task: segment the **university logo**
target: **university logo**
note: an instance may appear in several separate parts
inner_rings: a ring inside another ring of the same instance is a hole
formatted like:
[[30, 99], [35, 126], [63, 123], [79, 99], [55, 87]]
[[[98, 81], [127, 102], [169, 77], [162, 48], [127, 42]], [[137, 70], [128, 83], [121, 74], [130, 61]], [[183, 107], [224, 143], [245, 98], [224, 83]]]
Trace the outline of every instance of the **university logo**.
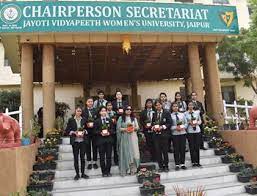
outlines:
[[221, 16], [220, 14], [222, 21], [226, 24], [227, 28], [228, 26], [229, 28], [232, 23], [234, 19], [234, 12], [232, 11], [228, 11], [227, 12], [221, 13]]
[[20, 8], [16, 5], [12, 4], [10, 4], [5, 6], [1, 9], [0, 14], [0, 16], [2, 21], [7, 24], [13, 24], [19, 21], [21, 17], [21, 12]]

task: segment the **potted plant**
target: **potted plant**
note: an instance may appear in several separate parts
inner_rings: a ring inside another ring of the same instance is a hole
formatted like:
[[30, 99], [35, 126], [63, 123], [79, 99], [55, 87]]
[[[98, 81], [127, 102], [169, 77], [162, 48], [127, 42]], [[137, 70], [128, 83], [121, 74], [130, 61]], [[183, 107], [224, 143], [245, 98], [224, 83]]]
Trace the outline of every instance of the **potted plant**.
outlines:
[[89, 128], [93, 128], [94, 124], [94, 118], [90, 116], [88, 119], [87, 124], [88, 129]]
[[236, 122], [235, 124], [234, 119], [230, 119], [232, 120], [229, 120], [228, 125], [229, 123], [230, 130], [236, 130]]
[[154, 164], [147, 165], [149, 164], [145, 165], [140, 165], [138, 169], [139, 169], [139, 170], [144, 168], [151, 171], [155, 171], [156, 169], [156, 165]]
[[33, 120], [32, 118], [30, 122], [31, 130], [31, 140], [34, 144], [35, 143], [39, 133], [40, 133], [41, 126], [38, 122], [38, 117], [36, 116], [34, 116]]
[[223, 126], [223, 129], [226, 130], [230, 130], [230, 125], [225, 123]]
[[204, 132], [204, 140], [206, 141], [210, 141], [213, 136], [217, 136], [216, 137], [218, 136], [218, 131], [217, 133], [218, 129], [217, 122], [216, 122], [208, 117], [206, 115], [205, 119]]
[[30, 176], [30, 178], [36, 178], [40, 180], [53, 180], [55, 176], [55, 172], [53, 171], [34, 171]]
[[27, 191], [26, 196], [51, 196], [51, 194], [46, 191]]
[[148, 170], [145, 168], [141, 168], [137, 173], [136, 177], [137, 176], [138, 183], [142, 184], [144, 181], [148, 181], [153, 182], [155, 180], [159, 180], [155, 178], [160, 178], [160, 175], [156, 173], [154, 173], [156, 172], [152, 170]]
[[230, 172], [236, 173], [241, 171], [243, 169], [248, 167], [252, 167], [252, 165], [250, 164], [245, 163], [242, 161], [236, 162], [237, 161], [233, 162], [233, 163], [229, 165]]
[[243, 156], [240, 155], [236, 153], [231, 153], [233, 154], [228, 154], [224, 156], [221, 157], [222, 161], [222, 163], [229, 163], [242, 161], [244, 160]]
[[128, 123], [127, 126], [127, 132], [130, 133], [134, 132], [135, 129], [133, 124], [132, 123]]
[[34, 171], [41, 170], [54, 170], [56, 169], [56, 165], [57, 165], [55, 161], [54, 162], [54, 157], [52, 155], [48, 155], [48, 156], [38, 158], [37, 162], [35, 162], [37, 163], [33, 165], [33, 169]]
[[220, 155], [218, 156], [223, 155], [235, 153], [235, 148], [233, 148], [228, 142], [224, 142], [214, 150], [215, 154], [216, 155]]
[[250, 181], [251, 178], [257, 175], [257, 170], [253, 168], [249, 167], [247, 168], [245, 168], [240, 171], [241, 172], [237, 174], [237, 178], [239, 182], [245, 183]]
[[153, 129], [154, 127], [155, 134], [161, 134], [160, 127], [160, 121], [158, 120], [157, 119], [154, 123]]
[[209, 142], [208, 143], [209, 148], [214, 148], [221, 145], [222, 141], [223, 141], [222, 138], [213, 136]]
[[21, 142], [22, 144], [22, 146], [30, 145], [30, 135], [31, 135], [29, 131], [28, 132], [24, 132], [22, 136]]
[[165, 186], [160, 184], [160, 181], [148, 182], [150, 181], [146, 181], [142, 184], [144, 185], [140, 187], [140, 192], [142, 196], [151, 196], [155, 194], [164, 194], [165, 192]]
[[145, 121], [145, 125], [147, 129], [150, 129], [152, 125], [151, 121], [152, 120], [148, 119]]
[[250, 185], [245, 185], [245, 189], [247, 193], [253, 195], [257, 194], [257, 177], [252, 177], [252, 179], [250, 181]]
[[44, 180], [41, 180], [37, 177], [39, 176], [30, 176], [29, 185], [27, 188], [27, 191], [52, 191], [53, 189], [53, 184], [52, 180], [48, 179]]
[[107, 124], [103, 124], [102, 127], [102, 133], [103, 135], [107, 135], [108, 134], [108, 130], [109, 128]]

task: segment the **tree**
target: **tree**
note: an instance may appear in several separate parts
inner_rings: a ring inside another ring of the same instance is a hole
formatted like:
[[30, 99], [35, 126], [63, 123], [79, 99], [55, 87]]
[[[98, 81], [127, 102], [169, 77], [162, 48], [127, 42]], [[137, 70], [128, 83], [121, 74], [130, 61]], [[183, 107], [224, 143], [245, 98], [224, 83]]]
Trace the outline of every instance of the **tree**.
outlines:
[[240, 35], [236, 37], [228, 37], [224, 38], [222, 42], [219, 45], [217, 51], [219, 55], [219, 59], [218, 61], [219, 67], [221, 71], [226, 71], [234, 75], [236, 81], [240, 80], [244, 80], [244, 85], [252, 88], [256, 95], [257, 93], [257, 0], [251, 0], [250, 5], [253, 12], [251, 16], [251, 23], [249, 29], [242, 29]]

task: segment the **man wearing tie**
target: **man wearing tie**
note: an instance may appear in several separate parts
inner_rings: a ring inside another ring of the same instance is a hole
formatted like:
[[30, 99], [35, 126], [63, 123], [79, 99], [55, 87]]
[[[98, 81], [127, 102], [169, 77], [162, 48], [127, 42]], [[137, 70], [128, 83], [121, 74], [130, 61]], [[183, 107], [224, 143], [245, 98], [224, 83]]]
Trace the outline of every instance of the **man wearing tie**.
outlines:
[[200, 115], [202, 123], [200, 126], [201, 132], [201, 138], [200, 145], [200, 149], [205, 150], [207, 149], [204, 146], [203, 136], [204, 134], [204, 124], [203, 126], [204, 121], [203, 116], [205, 112], [203, 105], [200, 101], [197, 100], [197, 94], [196, 92], [192, 92], [191, 95], [191, 99], [193, 103], [194, 107], [193, 109], [195, 110], [199, 110], [200, 111]]
[[94, 101], [94, 103], [93, 107], [98, 110], [101, 106], [106, 106], [107, 100], [104, 99], [104, 95], [105, 96], [103, 91], [101, 90], [99, 90], [98, 93], [98, 99]]
[[[95, 170], [96, 169], [98, 168], [97, 161], [97, 151], [96, 136], [94, 132], [94, 122], [96, 118], [96, 110], [97, 109], [93, 108], [93, 99], [92, 97], [88, 97], [86, 101], [86, 106], [84, 110], [82, 115], [86, 120], [86, 128], [88, 132], [88, 138], [87, 153], [86, 151], [87, 157], [88, 165], [87, 169], [92, 169], [92, 166]], [[92, 161], [91, 156], [91, 152], [93, 148], [93, 162], [90, 161]]]
[[128, 106], [128, 102], [124, 100], [123, 99], [121, 91], [116, 91], [115, 97], [116, 95], [116, 101], [115, 99], [112, 103], [113, 109], [116, 113], [119, 116], [123, 114], [124, 110], [124, 108]]

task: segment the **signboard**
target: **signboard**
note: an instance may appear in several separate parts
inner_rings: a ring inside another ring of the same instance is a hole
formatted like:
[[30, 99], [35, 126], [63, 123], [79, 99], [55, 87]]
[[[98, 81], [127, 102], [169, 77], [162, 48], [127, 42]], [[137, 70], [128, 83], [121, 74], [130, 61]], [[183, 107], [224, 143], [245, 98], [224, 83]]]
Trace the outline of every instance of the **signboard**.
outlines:
[[237, 34], [239, 33], [236, 9], [234, 6], [224, 6], [210, 5], [188, 4], [164, 3], [134, 2], [101, 2], [83, 1], [39, 2], [26, 2], [6, 2], [0, 3], [0, 32], [10, 33], [27, 32], [181, 32], [219, 34]]

